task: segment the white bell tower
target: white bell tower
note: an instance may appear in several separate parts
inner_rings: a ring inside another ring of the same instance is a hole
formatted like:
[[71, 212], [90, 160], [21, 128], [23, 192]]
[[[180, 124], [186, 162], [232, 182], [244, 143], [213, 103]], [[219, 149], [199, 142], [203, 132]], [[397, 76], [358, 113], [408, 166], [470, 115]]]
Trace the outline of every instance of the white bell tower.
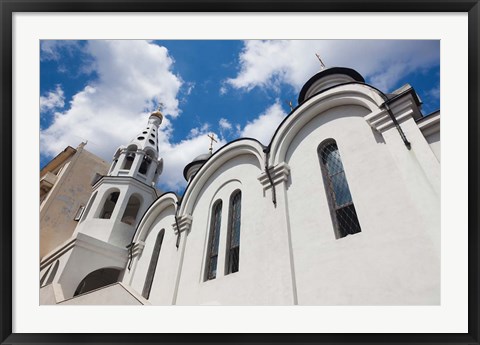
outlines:
[[155, 187], [155, 183], [163, 168], [163, 160], [159, 158], [158, 145], [158, 128], [162, 121], [163, 117], [159, 110], [150, 115], [146, 128], [139, 134], [126, 146], [119, 147], [114, 155], [112, 164], [107, 175], [99, 178], [93, 185], [93, 191], [71, 241], [71, 247], [62, 257], [60, 265], [62, 272], [58, 281], [62, 288], [65, 298], [70, 298], [96, 288], [120, 281], [127, 262], [129, 253], [127, 247], [130, 243], [142, 216], [158, 196]]

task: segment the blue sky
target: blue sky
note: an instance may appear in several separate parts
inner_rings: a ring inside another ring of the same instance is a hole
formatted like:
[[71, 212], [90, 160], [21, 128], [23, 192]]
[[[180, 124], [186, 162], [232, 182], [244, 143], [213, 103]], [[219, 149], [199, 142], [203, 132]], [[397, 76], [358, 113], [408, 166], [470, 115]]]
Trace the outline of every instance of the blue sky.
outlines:
[[158, 184], [161, 189], [181, 192], [186, 185], [182, 175], [183, 167], [197, 155], [208, 152], [209, 142], [206, 134], [213, 133], [219, 138], [214, 150], [239, 137], [254, 137], [266, 146], [278, 124], [290, 112], [289, 101], [296, 107], [299, 90], [309, 78], [321, 69], [315, 53], [319, 53], [327, 67], [348, 67], [357, 70], [368, 83], [387, 93], [407, 83], [413, 86], [423, 102], [423, 113], [428, 114], [440, 108], [440, 41], [384, 40], [282, 40], [260, 41], [187, 40], [147, 41], [128, 40], [56, 41], [41, 41], [40, 62], [40, 157], [42, 167], [67, 146], [75, 147], [83, 141], [89, 140], [86, 149], [109, 162], [117, 147], [126, 144], [142, 130], [146, 123], [149, 113], [162, 103], [165, 117], [159, 138], [159, 151], [164, 160], [164, 170]]

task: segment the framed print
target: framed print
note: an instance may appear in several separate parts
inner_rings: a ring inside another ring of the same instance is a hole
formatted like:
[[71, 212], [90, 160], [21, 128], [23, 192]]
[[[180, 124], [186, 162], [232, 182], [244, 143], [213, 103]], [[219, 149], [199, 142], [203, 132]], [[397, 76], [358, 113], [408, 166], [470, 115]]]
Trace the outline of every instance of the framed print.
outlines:
[[2, 197], [1, 330], [1, 344], [74, 343], [320, 343], [479, 343], [478, 180], [479, 5], [477, 0], [464, 2], [438, 1], [399, 3], [390, 1], [356, 2], [179, 2], [31, 2], [1, 1], [1, 85], [3, 161], [1, 192]]

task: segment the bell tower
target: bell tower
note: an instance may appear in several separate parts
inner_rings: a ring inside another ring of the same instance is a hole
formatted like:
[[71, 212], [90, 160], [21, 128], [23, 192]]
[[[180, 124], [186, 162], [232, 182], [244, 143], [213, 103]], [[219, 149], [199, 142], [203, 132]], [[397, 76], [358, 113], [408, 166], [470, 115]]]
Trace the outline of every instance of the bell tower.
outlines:
[[162, 172], [163, 160], [159, 158], [158, 145], [158, 128], [162, 122], [163, 116], [159, 110], [150, 114], [146, 127], [126, 146], [118, 147], [109, 170], [106, 176], [101, 176], [93, 185], [93, 190], [84, 212], [79, 221], [69, 245], [70, 249], [61, 257], [60, 267], [61, 273], [56, 283], [60, 284], [65, 298], [70, 298], [99, 287], [114, 283], [120, 280], [126, 265], [129, 253], [127, 247], [130, 243], [142, 216], [158, 196], [155, 186], [157, 179]]

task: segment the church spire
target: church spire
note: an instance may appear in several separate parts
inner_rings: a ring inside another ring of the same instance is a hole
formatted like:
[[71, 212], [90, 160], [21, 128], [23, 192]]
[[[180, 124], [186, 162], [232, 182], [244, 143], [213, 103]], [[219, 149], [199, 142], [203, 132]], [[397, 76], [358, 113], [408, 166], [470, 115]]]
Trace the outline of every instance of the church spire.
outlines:
[[163, 159], [159, 159], [158, 140], [158, 129], [163, 120], [163, 116], [159, 109], [151, 113], [146, 128], [134, 138], [130, 142], [126, 147], [120, 147], [115, 154], [108, 176], [130, 176], [140, 181], [149, 185], [154, 185], [163, 168]]

